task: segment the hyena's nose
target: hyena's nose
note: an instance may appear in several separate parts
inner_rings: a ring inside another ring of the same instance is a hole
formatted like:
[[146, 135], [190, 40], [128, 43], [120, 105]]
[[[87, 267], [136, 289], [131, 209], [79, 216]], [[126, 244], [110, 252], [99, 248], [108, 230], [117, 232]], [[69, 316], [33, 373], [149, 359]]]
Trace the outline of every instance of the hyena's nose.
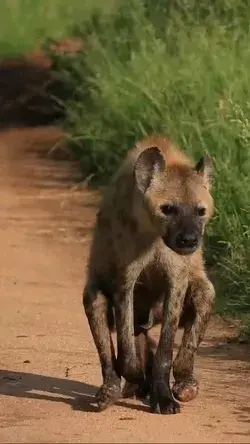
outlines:
[[198, 242], [198, 238], [196, 234], [194, 233], [180, 233], [177, 237], [177, 244], [179, 248], [193, 248], [197, 246]]

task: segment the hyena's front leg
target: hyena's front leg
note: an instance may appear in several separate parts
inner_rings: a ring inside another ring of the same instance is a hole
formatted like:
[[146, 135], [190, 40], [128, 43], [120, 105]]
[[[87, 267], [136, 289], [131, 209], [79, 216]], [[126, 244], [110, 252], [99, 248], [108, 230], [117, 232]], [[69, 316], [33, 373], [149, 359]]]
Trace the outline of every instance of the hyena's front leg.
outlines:
[[108, 300], [103, 294], [97, 291], [94, 286], [88, 285], [84, 288], [83, 299], [83, 303], [85, 311], [91, 331], [98, 353], [101, 365], [103, 379], [103, 383], [96, 395], [97, 402], [100, 410], [103, 410], [118, 400], [121, 395], [121, 388], [120, 390], [121, 380], [118, 368], [113, 344], [108, 324]]
[[215, 291], [211, 282], [204, 276], [204, 280], [200, 278], [195, 281], [191, 282], [188, 291], [190, 291], [190, 296], [194, 305], [196, 314], [193, 324], [187, 322], [184, 326], [184, 331], [181, 345], [173, 365], [173, 374], [175, 379], [175, 383], [173, 388], [173, 392], [176, 398], [183, 402], [191, 400], [195, 398], [198, 392], [198, 383], [194, 375], [194, 362], [196, 353], [203, 338], [209, 321], [215, 296]]
[[164, 302], [163, 319], [161, 332], [159, 342], [155, 356], [152, 374], [152, 384], [150, 396], [150, 403], [153, 412], [164, 414], [174, 414], [180, 412], [180, 405], [174, 398], [170, 386], [170, 373], [172, 366], [174, 340], [178, 327], [182, 308], [187, 286], [187, 277], [184, 275], [175, 276], [175, 281], [170, 283], [170, 288]]

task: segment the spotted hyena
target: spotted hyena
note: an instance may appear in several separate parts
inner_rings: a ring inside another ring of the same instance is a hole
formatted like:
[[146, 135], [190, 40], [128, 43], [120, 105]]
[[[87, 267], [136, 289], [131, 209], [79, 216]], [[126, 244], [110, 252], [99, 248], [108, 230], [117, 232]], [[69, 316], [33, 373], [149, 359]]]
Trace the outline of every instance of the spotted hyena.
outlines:
[[[180, 412], [178, 399], [184, 401], [196, 397], [198, 384], [193, 373], [195, 355], [205, 332], [213, 304], [215, 292], [212, 284], [206, 274], [203, 261], [203, 237], [206, 225], [213, 215], [213, 199], [210, 193], [212, 173], [212, 162], [207, 154], [195, 164], [166, 137], [152, 137], [140, 142], [129, 152], [104, 194], [98, 214], [90, 253], [87, 280], [83, 296], [84, 307], [99, 356], [102, 370], [103, 383], [96, 396], [100, 411], [118, 400], [121, 394], [121, 375], [126, 379], [123, 395], [128, 397], [138, 390], [145, 395], [149, 392], [151, 408], [155, 412], [167, 414]], [[176, 332], [179, 325], [184, 327], [183, 339], [177, 355], [173, 363], [173, 345]], [[161, 331], [157, 350], [148, 335], [148, 331], [155, 323], [161, 323]], [[115, 325], [117, 335], [117, 359], [110, 332]], [[172, 393], [169, 382], [172, 365], [175, 382]]]

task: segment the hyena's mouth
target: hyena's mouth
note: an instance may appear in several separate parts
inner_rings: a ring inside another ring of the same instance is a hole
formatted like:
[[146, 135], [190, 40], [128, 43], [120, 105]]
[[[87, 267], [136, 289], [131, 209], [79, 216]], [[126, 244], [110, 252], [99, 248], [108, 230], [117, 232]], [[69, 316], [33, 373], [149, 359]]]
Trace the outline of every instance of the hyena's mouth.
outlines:
[[197, 249], [197, 247], [187, 248], [188, 247], [184, 248], [180, 248], [177, 247], [173, 248], [172, 248], [177, 254], [182, 255], [190, 255], [194, 253]]
[[162, 239], [165, 245], [171, 249], [171, 250], [180, 255], [189, 255], [193, 254], [197, 250], [199, 243], [198, 239], [196, 238], [189, 242], [182, 242], [177, 237], [174, 241], [170, 240], [167, 236], [163, 236]]

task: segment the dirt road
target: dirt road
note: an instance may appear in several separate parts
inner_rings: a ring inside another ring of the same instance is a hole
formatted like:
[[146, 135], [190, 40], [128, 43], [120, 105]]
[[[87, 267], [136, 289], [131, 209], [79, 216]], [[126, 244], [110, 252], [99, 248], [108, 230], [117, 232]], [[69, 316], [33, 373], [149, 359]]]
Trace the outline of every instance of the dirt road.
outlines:
[[121, 442], [216, 443], [227, 442], [250, 443], [250, 347], [225, 342], [225, 336], [233, 333], [233, 328], [215, 319], [211, 322], [208, 334], [197, 359], [197, 372], [201, 386], [197, 399], [183, 406], [181, 414], [174, 416], [151, 415], [147, 405], [131, 400], [122, 400], [115, 406], [101, 413], [95, 412], [94, 394], [101, 381], [99, 362], [81, 304], [86, 259], [95, 212], [95, 197], [91, 192], [74, 190], [69, 179], [72, 173], [63, 163], [40, 159], [25, 150], [41, 140], [57, 139], [57, 131], [43, 130], [5, 132], [0, 135], [0, 200], [1, 204], [0, 231], [1, 258], [0, 277], [1, 292], [0, 353], [0, 442]]

